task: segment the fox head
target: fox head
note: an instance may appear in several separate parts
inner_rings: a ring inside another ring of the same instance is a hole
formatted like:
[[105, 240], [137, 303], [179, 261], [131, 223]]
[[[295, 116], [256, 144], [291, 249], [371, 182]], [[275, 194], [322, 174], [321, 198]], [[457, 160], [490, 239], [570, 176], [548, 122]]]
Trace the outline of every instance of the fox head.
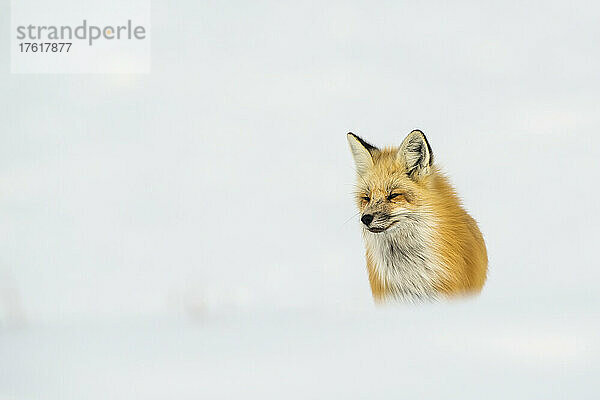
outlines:
[[424, 218], [428, 214], [427, 195], [427, 180], [434, 172], [432, 150], [424, 134], [418, 130], [413, 130], [404, 140], [399, 147], [392, 147], [379, 149], [352, 133], [348, 133], [347, 137], [355, 163], [358, 179], [356, 194], [356, 199], [364, 228], [372, 233], [377, 233], [410, 227]]

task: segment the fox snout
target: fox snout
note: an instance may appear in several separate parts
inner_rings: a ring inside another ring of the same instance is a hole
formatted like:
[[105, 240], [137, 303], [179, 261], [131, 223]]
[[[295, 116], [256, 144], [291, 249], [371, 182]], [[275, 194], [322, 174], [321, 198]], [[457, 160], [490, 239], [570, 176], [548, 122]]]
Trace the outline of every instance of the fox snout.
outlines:
[[366, 213], [361, 216], [361, 221], [370, 232], [377, 233], [382, 232], [386, 230], [390, 225], [389, 223], [390, 217], [387, 213], [376, 212], [374, 213]]
[[372, 214], [365, 214], [361, 217], [361, 221], [368, 227], [371, 223], [373, 221], [374, 217]]

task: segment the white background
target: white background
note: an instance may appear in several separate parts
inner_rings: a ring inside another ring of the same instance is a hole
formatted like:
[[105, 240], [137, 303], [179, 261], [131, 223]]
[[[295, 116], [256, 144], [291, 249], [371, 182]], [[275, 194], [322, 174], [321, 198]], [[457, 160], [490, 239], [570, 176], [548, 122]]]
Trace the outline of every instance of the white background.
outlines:
[[[599, 328], [598, 191], [600, 56], [598, 49], [600, 7], [594, 2], [329, 2], [152, 2], [152, 74], [143, 75], [10, 75], [9, 7], [6, 0], [0, 3], [1, 50], [0, 111], [0, 399], [163, 398], [594, 398], [600, 355]], [[345, 135], [350, 130], [379, 146], [397, 144], [415, 127], [425, 131], [438, 162], [448, 174], [485, 236], [490, 261], [488, 282], [480, 298], [446, 304], [375, 308], [371, 301], [357, 216], [351, 194], [355, 177]]]

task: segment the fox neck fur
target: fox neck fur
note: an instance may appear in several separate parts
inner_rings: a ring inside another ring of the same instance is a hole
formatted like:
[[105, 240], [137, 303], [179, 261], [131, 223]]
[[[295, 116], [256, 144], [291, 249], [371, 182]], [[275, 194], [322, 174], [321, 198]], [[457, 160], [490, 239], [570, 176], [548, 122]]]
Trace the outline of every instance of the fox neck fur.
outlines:
[[444, 273], [444, 269], [437, 259], [434, 252], [427, 245], [433, 238], [431, 224], [425, 215], [423, 218], [416, 218], [407, 226], [398, 227], [392, 231], [388, 231], [380, 233], [372, 233], [363, 228], [363, 235], [366, 247], [367, 266], [372, 292], [376, 301], [382, 301], [390, 298], [407, 301], [415, 301], [429, 299], [435, 299], [439, 296], [436, 288], [436, 284]]

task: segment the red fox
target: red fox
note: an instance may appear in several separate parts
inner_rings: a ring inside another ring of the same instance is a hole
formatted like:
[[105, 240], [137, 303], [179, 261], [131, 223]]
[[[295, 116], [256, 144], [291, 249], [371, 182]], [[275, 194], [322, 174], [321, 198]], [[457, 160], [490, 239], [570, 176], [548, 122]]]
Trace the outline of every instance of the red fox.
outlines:
[[434, 164], [432, 150], [423, 132], [414, 129], [404, 140], [400, 146], [378, 149], [352, 133], [348, 133], [347, 137], [356, 166], [358, 181], [356, 194], [366, 251], [366, 264], [373, 297], [377, 303], [393, 300], [411, 301], [432, 300], [465, 294], [480, 292], [486, 279], [488, 261], [485, 243], [475, 220], [462, 208], [461, 203], [449, 181]]

